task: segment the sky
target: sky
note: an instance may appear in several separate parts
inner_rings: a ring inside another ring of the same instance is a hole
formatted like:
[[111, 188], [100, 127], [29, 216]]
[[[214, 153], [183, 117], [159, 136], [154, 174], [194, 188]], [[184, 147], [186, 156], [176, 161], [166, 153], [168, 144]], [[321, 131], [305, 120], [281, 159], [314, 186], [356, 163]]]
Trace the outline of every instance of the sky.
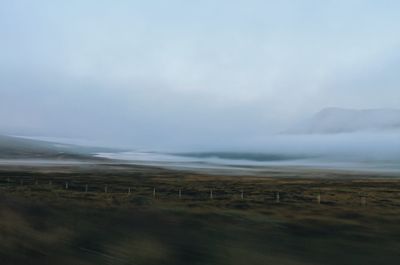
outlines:
[[5, 134], [84, 139], [93, 143], [108, 145], [156, 149], [160, 148], [234, 145], [249, 139], [259, 139], [280, 131], [326, 107], [335, 107], [365, 109], [374, 108], [400, 108], [400, 15], [400, 1], [337, 0], [333, 1], [290, 0], [274, 1], [261, 0], [145, 1], [114, 1], [88, 0], [84, 1], [0, 0], [0, 134]]

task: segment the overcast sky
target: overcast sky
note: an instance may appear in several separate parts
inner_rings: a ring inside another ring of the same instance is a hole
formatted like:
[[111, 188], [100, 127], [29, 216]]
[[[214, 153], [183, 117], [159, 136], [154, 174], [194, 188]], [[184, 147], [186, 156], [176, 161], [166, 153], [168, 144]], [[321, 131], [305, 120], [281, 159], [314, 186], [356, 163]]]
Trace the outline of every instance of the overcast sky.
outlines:
[[80, 1], [0, 0], [0, 133], [24, 135], [79, 138], [105, 144], [154, 148], [161, 147], [230, 144], [249, 139], [259, 139], [271, 133], [277, 132], [325, 107], [370, 108], [400, 108], [400, 1], [370, 0], [316, 1], [217, 0], [189, 1], [185, 0], [135, 1]]

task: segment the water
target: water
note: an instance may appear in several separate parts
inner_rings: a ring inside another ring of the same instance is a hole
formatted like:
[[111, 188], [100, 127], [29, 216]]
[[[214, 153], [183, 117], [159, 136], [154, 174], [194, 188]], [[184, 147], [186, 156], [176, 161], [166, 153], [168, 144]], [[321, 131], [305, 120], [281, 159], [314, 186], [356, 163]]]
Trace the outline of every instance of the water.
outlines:
[[176, 169], [214, 170], [247, 171], [262, 171], [267, 169], [280, 168], [298, 168], [300, 167], [310, 169], [326, 169], [374, 172], [387, 172], [400, 173], [400, 161], [396, 160], [364, 160], [353, 157], [299, 156], [276, 154], [254, 153], [216, 152], [190, 153], [180, 153], [176, 154], [153, 152], [122, 152], [120, 153], [100, 153], [96, 155], [99, 157], [113, 159], [128, 163], [144, 165], [158, 166]]

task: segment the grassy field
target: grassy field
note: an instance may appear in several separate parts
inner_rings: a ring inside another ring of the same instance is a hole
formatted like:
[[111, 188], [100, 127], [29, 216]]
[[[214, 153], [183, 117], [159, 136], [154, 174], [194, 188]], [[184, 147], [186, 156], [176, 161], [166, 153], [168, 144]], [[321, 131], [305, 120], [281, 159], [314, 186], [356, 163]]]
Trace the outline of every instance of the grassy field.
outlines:
[[221, 264], [400, 264], [400, 179], [334, 172], [294, 172], [275, 171], [259, 176], [229, 176], [200, 174], [147, 167], [119, 165], [77, 165], [73, 166], [39, 167], [4, 166], [0, 167], [0, 264]]

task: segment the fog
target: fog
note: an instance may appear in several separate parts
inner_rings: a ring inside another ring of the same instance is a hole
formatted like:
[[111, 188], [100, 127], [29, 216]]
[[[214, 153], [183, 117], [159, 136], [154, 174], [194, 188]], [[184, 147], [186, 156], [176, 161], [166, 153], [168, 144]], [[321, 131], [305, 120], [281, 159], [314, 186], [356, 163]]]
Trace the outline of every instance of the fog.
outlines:
[[357, 154], [364, 158], [398, 156], [399, 140], [397, 131], [363, 132], [328, 135], [297, 136], [280, 133], [312, 116], [321, 109], [332, 106], [355, 109], [400, 108], [400, 77], [397, 72], [400, 66], [399, 1], [198, 1], [25, 1], [17, 0], [0, 2], [0, 134], [60, 138], [93, 145], [124, 147], [135, 150], [153, 150], [175, 152], [198, 151], [235, 151], [331, 155]]
[[264, 147], [259, 149], [271, 150], [274, 153], [285, 153], [328, 158], [333, 157], [338, 159], [349, 160], [355, 159], [358, 160], [391, 160], [393, 159], [400, 160], [400, 137], [397, 131], [392, 133], [352, 133], [328, 135], [302, 135], [298, 136], [292, 135], [284, 135], [274, 136], [264, 142]]
[[252, 172], [257, 174], [266, 170], [270, 171], [277, 168], [289, 170], [310, 169], [325, 169], [370, 172], [387, 174], [400, 172], [400, 138], [398, 133], [352, 133], [329, 135], [275, 135], [264, 138], [263, 141], [246, 142], [241, 146], [219, 147], [210, 151], [209, 147], [168, 152], [155, 152], [151, 150], [135, 150], [109, 153], [99, 153], [98, 156], [108, 158], [121, 160], [129, 163], [159, 166], [176, 169], [187, 169], [212, 173], [222, 172], [228, 174], [238, 174], [242, 172], [248, 173]]

